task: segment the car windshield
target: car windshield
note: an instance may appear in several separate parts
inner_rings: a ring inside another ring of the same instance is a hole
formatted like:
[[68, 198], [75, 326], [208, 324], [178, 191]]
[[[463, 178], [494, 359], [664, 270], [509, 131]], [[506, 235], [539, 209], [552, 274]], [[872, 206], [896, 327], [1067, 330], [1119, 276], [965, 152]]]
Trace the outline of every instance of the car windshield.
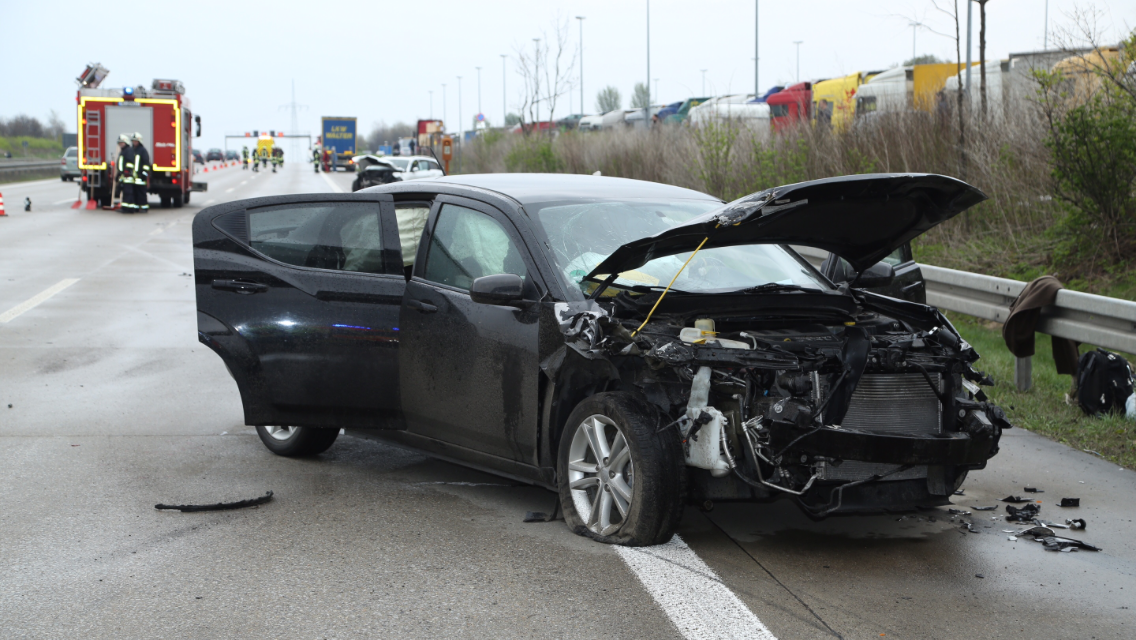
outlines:
[[402, 171], [406, 171], [410, 160], [404, 158], [390, 157], [384, 157], [383, 160], [395, 166], [398, 170]]
[[[623, 244], [659, 233], [720, 206], [717, 202], [705, 200], [666, 200], [631, 199], [616, 201], [580, 201], [539, 203], [525, 208], [533, 210], [546, 237], [546, 241], [567, 290], [588, 293], [594, 288], [594, 284], [582, 281], [584, 277]], [[769, 243], [703, 249], [698, 253], [674, 283], [673, 289], [689, 292], [709, 293], [734, 291], [772, 284], [789, 285], [817, 289], [831, 288], [817, 272], [797, 256], [779, 245]], [[612, 287], [665, 287], [692, 254], [687, 252], [653, 259], [639, 268], [621, 273]]]

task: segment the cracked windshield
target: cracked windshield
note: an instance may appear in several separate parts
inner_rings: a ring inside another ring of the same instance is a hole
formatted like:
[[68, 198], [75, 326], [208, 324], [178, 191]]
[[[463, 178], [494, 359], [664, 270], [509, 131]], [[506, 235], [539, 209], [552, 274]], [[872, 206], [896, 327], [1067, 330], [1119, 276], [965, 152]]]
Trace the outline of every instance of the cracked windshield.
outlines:
[[[584, 277], [623, 244], [662, 232], [721, 206], [716, 202], [687, 200], [664, 201], [624, 200], [616, 202], [564, 202], [539, 204], [533, 207], [568, 291], [590, 292], [595, 285], [583, 282]], [[682, 269], [693, 251], [652, 259], [639, 268], [622, 272], [614, 282], [615, 287], [665, 287], [681, 268], [681, 272], [671, 290], [705, 293], [736, 291], [771, 284], [790, 285], [818, 289], [830, 288], [817, 274], [778, 244], [704, 248]]]

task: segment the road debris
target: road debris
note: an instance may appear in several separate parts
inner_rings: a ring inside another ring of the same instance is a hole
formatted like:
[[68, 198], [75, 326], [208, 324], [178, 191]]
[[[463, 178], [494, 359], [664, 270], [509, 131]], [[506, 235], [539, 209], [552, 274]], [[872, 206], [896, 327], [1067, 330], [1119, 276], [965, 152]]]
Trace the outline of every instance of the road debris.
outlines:
[[1024, 491], [1028, 493], [1044, 493], [1044, 491], [1040, 490], [1035, 487], [1024, 487]]
[[1004, 498], [1000, 501], [1010, 503], [1021, 503], [1030, 502], [1030, 500], [1017, 496], [1011, 495]]
[[205, 505], [174, 505], [156, 504], [154, 509], [163, 510], [178, 510], [182, 512], [195, 512], [212, 511], [229, 510], [261, 505], [267, 503], [273, 498], [273, 491], [268, 491], [265, 495], [257, 498], [226, 503], [220, 503]]
[[961, 510], [952, 508], [948, 510], [949, 513], [957, 515], [971, 515], [970, 511]]
[[1078, 529], [1083, 530], [1087, 527], [1086, 522], [1084, 519], [1077, 518], [1079, 519], [1067, 519], [1066, 524], [1072, 529]]
[[996, 505], [992, 506], [976, 506], [972, 507], [973, 510], [978, 511], [992, 511], [997, 509]]
[[1017, 541], [1018, 539], [1016, 536], [1010, 535], [1006, 538], [1010, 541]]
[[980, 579], [984, 579], [985, 578], [984, 574], [975, 574], [975, 577]]
[[1008, 514], [1007, 521], [1013, 521], [1030, 522], [1037, 516], [1040, 511], [1040, 506], [1033, 504], [1027, 504], [1026, 506], [1019, 508], [1007, 505], [1006, 508]]
[[1064, 507], [1080, 507], [1080, 498], [1062, 498], [1057, 506]]

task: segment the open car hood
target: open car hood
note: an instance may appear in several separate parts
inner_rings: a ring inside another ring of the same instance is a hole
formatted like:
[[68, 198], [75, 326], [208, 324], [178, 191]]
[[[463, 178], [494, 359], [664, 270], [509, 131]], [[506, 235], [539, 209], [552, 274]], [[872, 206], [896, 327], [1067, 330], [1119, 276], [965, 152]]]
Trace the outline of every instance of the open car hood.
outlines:
[[364, 169], [368, 166], [381, 166], [390, 168], [396, 171], [400, 170], [391, 163], [380, 156], [370, 155], [359, 155], [352, 158], [353, 162], [357, 165], [361, 165]]
[[905, 243], [987, 198], [981, 191], [957, 179], [935, 174], [864, 174], [823, 179], [777, 187], [746, 196], [663, 232], [622, 245], [593, 270], [589, 278], [636, 269], [656, 258], [692, 251], [706, 238], [705, 248], [753, 244], [797, 244], [826, 250], [847, 260], [857, 272], [871, 266]]

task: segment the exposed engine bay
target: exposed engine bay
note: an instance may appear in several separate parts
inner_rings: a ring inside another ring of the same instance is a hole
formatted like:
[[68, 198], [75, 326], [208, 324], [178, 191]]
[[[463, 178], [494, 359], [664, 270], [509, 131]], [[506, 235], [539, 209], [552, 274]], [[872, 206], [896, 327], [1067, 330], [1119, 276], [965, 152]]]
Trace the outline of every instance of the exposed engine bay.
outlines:
[[675, 292], [660, 301], [659, 292], [630, 292], [578, 303], [556, 303], [555, 310], [566, 345], [542, 365], [553, 380], [571, 375], [573, 387], [589, 380], [594, 388], [618, 388], [637, 393], [658, 412], [658, 431], [681, 441], [693, 497], [697, 500], [765, 500], [788, 497], [814, 519], [842, 513], [903, 510], [945, 504], [970, 470], [981, 469], [997, 451], [1002, 430], [1011, 427], [1002, 410], [989, 402], [979, 387], [993, 382], [972, 366], [979, 357], [937, 309], [845, 287], [829, 291], [770, 287], [768, 291], [689, 295]]

